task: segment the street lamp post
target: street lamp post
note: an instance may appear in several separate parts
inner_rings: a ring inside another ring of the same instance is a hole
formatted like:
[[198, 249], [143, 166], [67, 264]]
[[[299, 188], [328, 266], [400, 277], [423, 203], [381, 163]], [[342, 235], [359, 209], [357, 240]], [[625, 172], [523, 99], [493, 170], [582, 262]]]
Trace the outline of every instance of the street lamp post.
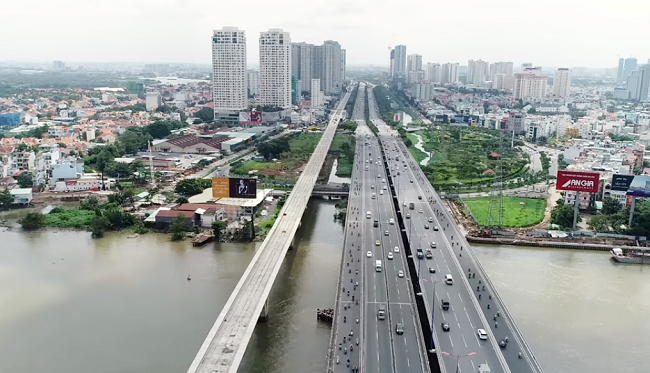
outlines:
[[476, 355], [476, 353], [474, 352], [468, 354], [462, 355], [451, 354], [446, 352], [441, 352], [443, 355], [452, 357], [456, 358], [457, 362], [456, 369], [456, 373], [458, 373], [459, 367], [459, 360], [464, 357], [467, 357]]

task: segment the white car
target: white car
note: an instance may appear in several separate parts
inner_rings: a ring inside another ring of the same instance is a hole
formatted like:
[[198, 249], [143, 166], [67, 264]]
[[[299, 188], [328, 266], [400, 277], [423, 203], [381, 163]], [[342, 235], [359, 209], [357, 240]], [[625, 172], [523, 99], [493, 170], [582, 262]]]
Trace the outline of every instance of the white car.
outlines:
[[399, 253], [400, 250], [398, 246], [395, 246], [394, 248], [394, 252], [397, 253]]
[[369, 258], [373, 257], [372, 256], [372, 252], [371, 251], [367, 251], [366, 257], [367, 256]]
[[399, 278], [403, 278], [404, 276], [404, 274], [402, 270], [399, 270], [398, 272], [398, 276]]
[[478, 338], [482, 340], [487, 340], [487, 332], [483, 329], [479, 329], [477, 330]]
[[394, 257], [392, 252], [388, 252], [387, 257], [389, 260], [393, 260]]
[[419, 213], [423, 213], [423, 209], [419, 209]]
[[433, 218], [431, 217], [429, 217], [428, 220], [429, 223], [433, 223]]

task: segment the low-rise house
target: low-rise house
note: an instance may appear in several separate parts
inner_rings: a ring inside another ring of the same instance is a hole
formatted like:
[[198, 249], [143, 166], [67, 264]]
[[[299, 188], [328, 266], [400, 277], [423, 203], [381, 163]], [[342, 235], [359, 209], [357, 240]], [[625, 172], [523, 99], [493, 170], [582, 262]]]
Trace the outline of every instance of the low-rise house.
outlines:
[[12, 197], [12, 204], [25, 206], [30, 204], [33, 198], [33, 193], [32, 188], [16, 188], [9, 191]]

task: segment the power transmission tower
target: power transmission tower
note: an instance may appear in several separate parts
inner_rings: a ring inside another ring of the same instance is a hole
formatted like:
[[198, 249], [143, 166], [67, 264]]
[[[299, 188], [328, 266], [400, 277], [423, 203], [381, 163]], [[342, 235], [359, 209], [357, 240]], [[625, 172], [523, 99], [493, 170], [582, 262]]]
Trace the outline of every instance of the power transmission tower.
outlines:
[[503, 131], [499, 130], [498, 156], [495, 174], [495, 182], [490, 193], [490, 198], [486, 223], [486, 227], [496, 227], [500, 228], [503, 227], [504, 221], [504, 217], [503, 190], [504, 186], [502, 161], [503, 157], [502, 136]]

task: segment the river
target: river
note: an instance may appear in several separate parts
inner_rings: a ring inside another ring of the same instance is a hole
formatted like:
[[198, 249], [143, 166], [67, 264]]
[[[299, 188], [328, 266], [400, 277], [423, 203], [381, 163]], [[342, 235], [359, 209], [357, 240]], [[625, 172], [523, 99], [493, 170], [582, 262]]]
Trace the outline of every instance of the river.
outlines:
[[[13, 231], [0, 231], [0, 372], [35, 373], [62, 373], [89, 371], [96, 373], [146, 372], [167, 373], [185, 372], [259, 244], [210, 244], [198, 249], [191, 248], [189, 242], [171, 243], [165, 235], [150, 234], [129, 240], [125, 234], [110, 234], [105, 238], [93, 241], [86, 232], [54, 231], [27, 234]], [[650, 358], [650, 324], [646, 316], [650, 307], [650, 266], [612, 264], [605, 252], [478, 246], [474, 249], [546, 372], [588, 373], [645, 372]], [[299, 245], [287, 255], [270, 297], [270, 319], [256, 328], [239, 373], [324, 373], [330, 327], [315, 320], [315, 308], [332, 307], [343, 239], [342, 226], [333, 220], [334, 206], [330, 201], [312, 200], [302, 222]]]

